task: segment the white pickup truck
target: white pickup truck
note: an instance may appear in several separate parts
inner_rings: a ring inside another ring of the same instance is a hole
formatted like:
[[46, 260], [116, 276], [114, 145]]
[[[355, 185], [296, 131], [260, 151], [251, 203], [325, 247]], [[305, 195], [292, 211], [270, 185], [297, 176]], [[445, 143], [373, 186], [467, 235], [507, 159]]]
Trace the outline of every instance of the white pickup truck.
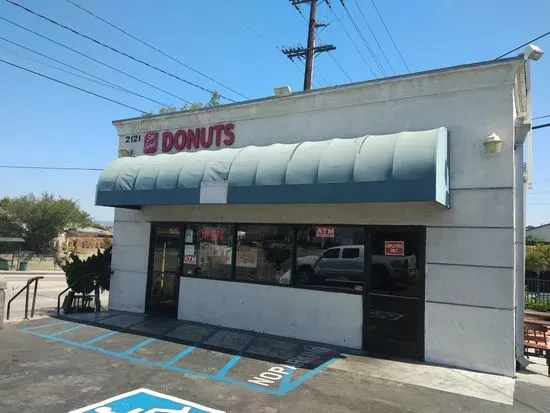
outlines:
[[[326, 249], [320, 256], [312, 255], [297, 258], [296, 281], [301, 284], [308, 284], [319, 280], [334, 279], [343, 279], [351, 281], [362, 281], [364, 276], [364, 245], [345, 245]], [[417, 274], [416, 255], [400, 256], [372, 255], [372, 279], [400, 281], [412, 278]], [[279, 278], [279, 284], [290, 284], [290, 271], [288, 271]]]

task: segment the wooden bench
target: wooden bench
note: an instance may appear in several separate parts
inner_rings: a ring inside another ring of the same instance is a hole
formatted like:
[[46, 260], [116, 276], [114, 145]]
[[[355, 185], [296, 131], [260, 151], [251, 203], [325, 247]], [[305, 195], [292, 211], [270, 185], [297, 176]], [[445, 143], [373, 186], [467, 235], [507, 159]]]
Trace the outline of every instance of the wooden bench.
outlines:
[[527, 350], [532, 348], [535, 352], [535, 355], [540, 355], [545, 357], [546, 359], [548, 370], [548, 374], [550, 377], [550, 333], [546, 326], [537, 323], [525, 322], [524, 325], [524, 346], [526, 351], [526, 355], [530, 355]]

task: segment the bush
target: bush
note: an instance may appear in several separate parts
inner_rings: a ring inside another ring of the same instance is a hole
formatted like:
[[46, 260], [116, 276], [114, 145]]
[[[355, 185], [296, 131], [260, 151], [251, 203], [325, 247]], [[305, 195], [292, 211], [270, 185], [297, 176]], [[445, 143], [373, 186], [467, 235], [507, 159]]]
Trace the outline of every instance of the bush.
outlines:
[[526, 296], [525, 299], [525, 308], [528, 309], [543, 312], [549, 312], [550, 314], [550, 301], [546, 300], [536, 299], [538, 298]]
[[103, 253], [98, 249], [98, 253], [93, 255], [82, 261], [77, 255], [73, 253], [69, 255], [69, 259], [61, 266], [65, 273], [68, 286], [78, 282], [71, 289], [75, 292], [84, 294], [88, 294], [92, 292], [94, 288], [93, 282], [95, 278], [91, 275], [77, 282], [78, 279], [88, 274], [93, 274], [99, 276], [99, 284], [102, 291], [109, 290], [110, 277], [111, 273], [111, 258], [112, 248], [108, 247]]

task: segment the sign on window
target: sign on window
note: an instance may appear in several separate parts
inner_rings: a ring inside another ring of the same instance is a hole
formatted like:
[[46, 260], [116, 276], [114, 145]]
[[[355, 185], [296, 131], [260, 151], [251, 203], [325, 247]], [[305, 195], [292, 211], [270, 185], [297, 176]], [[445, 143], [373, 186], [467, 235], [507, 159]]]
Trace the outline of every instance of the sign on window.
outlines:
[[334, 227], [316, 227], [316, 237], [319, 238], [335, 238], [335, 234], [336, 228]]
[[405, 254], [404, 245], [404, 241], [385, 241], [385, 255], [392, 256], [404, 256]]

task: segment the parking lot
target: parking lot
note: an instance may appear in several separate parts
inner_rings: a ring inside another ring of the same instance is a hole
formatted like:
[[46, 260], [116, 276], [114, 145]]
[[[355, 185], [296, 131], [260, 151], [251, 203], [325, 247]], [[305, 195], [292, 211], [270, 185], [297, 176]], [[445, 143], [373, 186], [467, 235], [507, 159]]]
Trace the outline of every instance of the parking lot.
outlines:
[[77, 413], [230, 412], [414, 412], [495, 411], [548, 412], [548, 387], [506, 378], [407, 362], [368, 358], [324, 345], [173, 320], [153, 318], [142, 315], [106, 312], [97, 314], [81, 314], [69, 319], [48, 318], [9, 324], [0, 332], [0, 411], [4, 413], [38, 412], [43, 413]]

